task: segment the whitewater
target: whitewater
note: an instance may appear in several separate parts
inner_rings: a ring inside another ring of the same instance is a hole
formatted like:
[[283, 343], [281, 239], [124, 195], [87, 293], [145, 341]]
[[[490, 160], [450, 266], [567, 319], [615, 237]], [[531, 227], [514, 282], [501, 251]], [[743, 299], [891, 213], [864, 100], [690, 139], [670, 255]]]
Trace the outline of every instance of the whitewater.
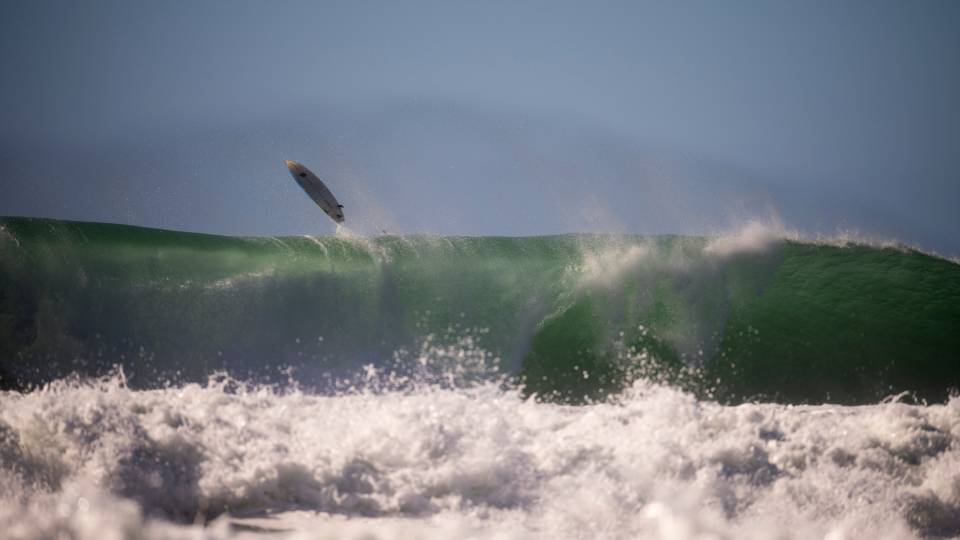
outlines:
[[616, 401], [580, 407], [542, 403], [489, 383], [465, 389], [420, 388], [401, 392], [359, 392], [328, 396], [242, 385], [226, 380], [151, 391], [133, 391], [116, 377], [93, 383], [59, 383], [25, 395], [4, 394], [0, 416], [3, 467], [0, 530], [5, 538], [670, 538], [902, 538], [952, 536], [960, 531], [960, 399], [926, 407], [893, 402], [858, 407], [757, 404], [724, 407], [669, 388], [637, 382]]
[[755, 225], [722, 238], [589, 235], [525, 238], [382, 237], [230, 238], [99, 224], [3, 217], [0, 230], [0, 539], [441, 538], [698, 538], [947, 538], [960, 536], [960, 294], [958, 263], [901, 246], [785, 238], [783, 232]]

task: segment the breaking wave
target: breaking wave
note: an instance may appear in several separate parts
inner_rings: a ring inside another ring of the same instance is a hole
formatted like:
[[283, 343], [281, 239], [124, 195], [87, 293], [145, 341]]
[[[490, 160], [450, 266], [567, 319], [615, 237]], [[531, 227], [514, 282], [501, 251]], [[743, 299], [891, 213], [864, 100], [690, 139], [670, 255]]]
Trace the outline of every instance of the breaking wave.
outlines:
[[370, 366], [393, 371], [412, 368], [424, 347], [444, 346], [471, 351], [477, 372], [505, 375], [542, 399], [575, 404], [616, 394], [639, 378], [671, 384], [701, 397], [729, 403], [758, 400], [794, 403], [870, 403], [904, 391], [930, 401], [944, 401], [960, 380], [960, 264], [901, 247], [801, 242], [755, 225], [723, 238], [586, 235], [518, 238], [421, 236], [232, 238], [114, 225], [6, 217], [0, 225], [0, 379], [6, 388], [26, 388], [74, 374], [100, 376], [120, 364], [134, 388], [155, 388], [172, 383], [204, 381], [215, 370], [262, 383], [287, 378], [292, 370], [299, 383], [321, 389], [354, 380]]

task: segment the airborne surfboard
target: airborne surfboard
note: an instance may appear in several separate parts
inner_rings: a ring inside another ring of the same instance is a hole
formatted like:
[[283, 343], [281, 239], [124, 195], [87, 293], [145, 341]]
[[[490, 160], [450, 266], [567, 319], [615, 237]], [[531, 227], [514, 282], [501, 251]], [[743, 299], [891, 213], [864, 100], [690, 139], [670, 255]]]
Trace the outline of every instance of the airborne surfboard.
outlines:
[[290, 160], [286, 160], [285, 162], [291, 174], [297, 182], [316, 204], [333, 220], [339, 224], [345, 221], [343, 209], [343, 205], [339, 203], [332, 193], [322, 181], [311, 171], [306, 167], [298, 162]]

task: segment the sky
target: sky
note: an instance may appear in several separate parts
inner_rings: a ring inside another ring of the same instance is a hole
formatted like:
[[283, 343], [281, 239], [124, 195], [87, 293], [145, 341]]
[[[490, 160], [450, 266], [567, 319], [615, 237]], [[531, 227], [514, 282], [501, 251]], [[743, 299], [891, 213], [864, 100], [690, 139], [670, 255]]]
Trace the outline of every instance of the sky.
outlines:
[[951, 1], [509, 2], [261, 2], [10, 1], [0, 4], [0, 214], [115, 222], [226, 235], [329, 234], [335, 229], [290, 179], [282, 160], [295, 158], [314, 170], [344, 203], [349, 226], [361, 232], [522, 235], [582, 232], [710, 234], [752, 219], [773, 220], [808, 235], [852, 233], [960, 256], [960, 3]]

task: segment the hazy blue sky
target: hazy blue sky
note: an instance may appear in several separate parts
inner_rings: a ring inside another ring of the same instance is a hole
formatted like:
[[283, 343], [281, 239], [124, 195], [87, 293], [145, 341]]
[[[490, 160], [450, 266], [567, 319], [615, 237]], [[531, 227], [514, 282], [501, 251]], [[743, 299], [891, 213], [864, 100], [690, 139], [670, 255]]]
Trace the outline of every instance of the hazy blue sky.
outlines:
[[846, 228], [960, 255], [960, 2], [809, 1], [605, 2], [62, 2], [9, 0], [0, 3], [0, 213], [94, 220], [230, 234], [327, 233], [333, 229], [282, 168], [283, 159], [299, 159], [322, 176], [346, 206], [348, 222], [362, 230], [462, 234], [535, 234], [571, 231], [710, 232], [751, 217], [779, 216], [791, 229], [830, 233]]

